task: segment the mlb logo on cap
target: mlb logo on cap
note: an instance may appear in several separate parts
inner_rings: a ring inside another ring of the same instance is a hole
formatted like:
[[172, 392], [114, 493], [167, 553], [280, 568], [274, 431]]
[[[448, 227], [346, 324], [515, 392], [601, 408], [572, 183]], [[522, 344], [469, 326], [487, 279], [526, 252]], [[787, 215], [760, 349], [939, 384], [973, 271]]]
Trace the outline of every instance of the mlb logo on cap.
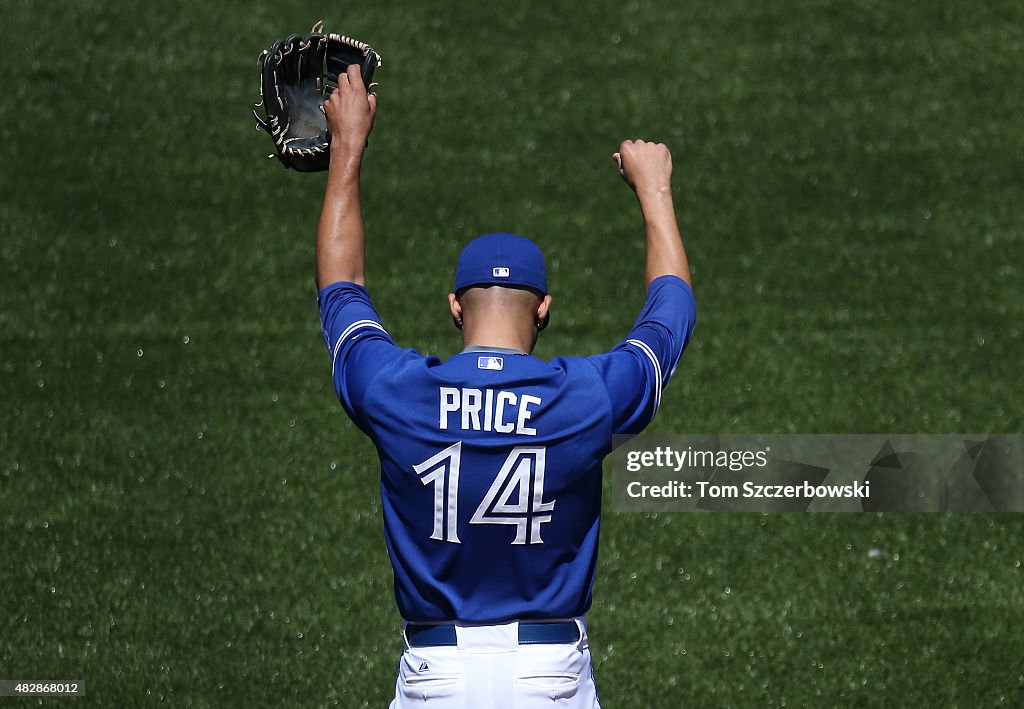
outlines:
[[543, 295], [547, 293], [547, 281], [543, 254], [538, 246], [528, 239], [512, 233], [493, 233], [478, 237], [465, 246], [460, 255], [456, 270], [455, 286], [454, 290], [456, 294], [470, 287], [495, 285], [508, 288], [523, 287], [533, 289]]

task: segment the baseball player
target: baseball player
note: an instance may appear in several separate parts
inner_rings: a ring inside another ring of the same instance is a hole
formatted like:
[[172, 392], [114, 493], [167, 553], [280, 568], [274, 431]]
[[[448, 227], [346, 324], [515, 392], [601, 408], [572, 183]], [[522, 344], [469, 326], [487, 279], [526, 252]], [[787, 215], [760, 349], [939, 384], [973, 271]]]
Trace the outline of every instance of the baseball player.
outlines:
[[464, 350], [445, 361], [396, 346], [373, 307], [364, 280], [364, 234], [359, 195], [360, 165], [377, 106], [376, 96], [365, 92], [357, 66], [352, 66], [324, 105], [332, 137], [328, 183], [317, 235], [318, 300], [335, 389], [345, 411], [376, 446], [380, 459], [385, 541], [394, 572], [395, 596], [403, 619], [404, 645], [392, 707], [599, 707], [585, 623], [597, 561], [603, 457], [611, 451], [613, 433], [637, 433], [652, 420], [692, 331], [696, 315], [688, 265], [677, 227], [670, 188], [671, 158], [665, 145], [627, 140], [614, 155], [620, 172], [639, 200], [646, 228], [646, 302], [627, 337], [606, 354], [542, 361], [530, 355], [551, 309], [543, 255], [535, 243], [514, 234], [488, 234], [469, 243], [461, 253], [449, 305], [454, 324], [462, 331]]

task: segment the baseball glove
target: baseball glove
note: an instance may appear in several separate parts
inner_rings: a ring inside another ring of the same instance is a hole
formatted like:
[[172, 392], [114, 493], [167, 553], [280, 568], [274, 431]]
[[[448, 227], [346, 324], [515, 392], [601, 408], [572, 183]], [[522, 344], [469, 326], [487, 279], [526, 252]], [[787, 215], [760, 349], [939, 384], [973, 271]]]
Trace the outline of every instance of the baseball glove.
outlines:
[[381, 66], [381, 58], [369, 45], [346, 36], [322, 33], [322, 22], [317, 22], [305, 37], [295, 34], [276, 42], [260, 54], [261, 78], [261, 101], [255, 108], [263, 107], [265, 114], [261, 116], [254, 108], [257, 130], [265, 130], [274, 142], [276, 153], [268, 156], [278, 158], [285, 167], [305, 172], [321, 171], [328, 169], [330, 139], [323, 103], [337, 84], [338, 78], [352, 64], [360, 64], [363, 83], [371, 90], [374, 71]]

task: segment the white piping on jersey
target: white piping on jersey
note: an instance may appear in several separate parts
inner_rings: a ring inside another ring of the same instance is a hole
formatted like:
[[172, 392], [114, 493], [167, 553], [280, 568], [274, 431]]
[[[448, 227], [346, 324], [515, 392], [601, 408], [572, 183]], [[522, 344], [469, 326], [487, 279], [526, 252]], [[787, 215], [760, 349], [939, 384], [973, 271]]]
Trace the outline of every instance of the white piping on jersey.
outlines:
[[387, 335], [388, 333], [379, 322], [368, 319], [364, 319], [355, 322], [348, 326], [337, 340], [332, 357], [332, 378], [336, 369], [336, 360], [342, 344], [348, 337], [356, 331], [363, 328], [376, 328]]
[[638, 339], [630, 339], [625, 341], [637, 347], [649, 358], [653, 365], [658, 380], [657, 385], [654, 390], [654, 395], [655, 401], [654, 406], [654, 410], [651, 417], [652, 421], [660, 406], [661, 392], [664, 382], [662, 374], [661, 366], [653, 351], [648, 344]]

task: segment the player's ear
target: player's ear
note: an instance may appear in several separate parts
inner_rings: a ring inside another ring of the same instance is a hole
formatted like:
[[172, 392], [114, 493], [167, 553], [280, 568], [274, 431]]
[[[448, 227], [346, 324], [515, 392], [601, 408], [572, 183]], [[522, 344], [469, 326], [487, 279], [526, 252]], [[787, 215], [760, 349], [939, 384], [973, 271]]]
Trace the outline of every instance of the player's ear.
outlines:
[[455, 327], [461, 330], [463, 324], [462, 311], [462, 307], [454, 293], [449, 293], [448, 296], [450, 310]]
[[549, 295], [545, 295], [537, 307], [536, 316], [536, 321], [538, 330], [544, 330], [548, 325], [550, 321], [550, 308], [552, 301], [552, 297]]

